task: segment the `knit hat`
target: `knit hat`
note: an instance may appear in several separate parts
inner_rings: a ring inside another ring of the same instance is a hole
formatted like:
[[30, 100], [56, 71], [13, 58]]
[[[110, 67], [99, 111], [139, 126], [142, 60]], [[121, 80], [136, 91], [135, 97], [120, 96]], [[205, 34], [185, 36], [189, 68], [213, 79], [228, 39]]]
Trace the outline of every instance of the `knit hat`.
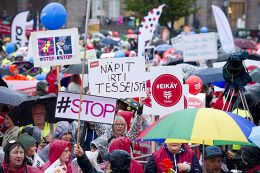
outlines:
[[62, 136], [66, 133], [71, 133], [72, 135], [72, 127], [69, 122], [65, 121], [59, 121], [56, 125], [56, 127], [53, 137], [57, 139], [61, 139]]
[[36, 140], [32, 137], [27, 134], [21, 134], [18, 139], [18, 143], [19, 141], [23, 146], [25, 150], [25, 152], [31, 147], [35, 146], [36, 144]]
[[45, 89], [48, 85], [48, 83], [44, 81], [40, 81], [37, 83], [36, 90], [39, 91], [45, 91]]

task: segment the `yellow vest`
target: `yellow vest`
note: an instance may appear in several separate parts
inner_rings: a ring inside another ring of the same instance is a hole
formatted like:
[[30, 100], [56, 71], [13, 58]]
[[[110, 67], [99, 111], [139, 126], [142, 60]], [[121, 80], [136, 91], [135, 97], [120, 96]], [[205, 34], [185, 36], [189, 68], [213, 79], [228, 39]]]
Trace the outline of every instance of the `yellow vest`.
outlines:
[[[44, 126], [42, 130], [42, 137], [49, 136], [47, 135], [52, 134], [53, 135], [56, 128], [56, 124], [53, 124], [46, 122], [45, 121]], [[28, 124], [30, 125], [26, 125], [29, 126], [33, 126], [33, 124]], [[21, 130], [25, 127], [20, 127], [20, 131]]]

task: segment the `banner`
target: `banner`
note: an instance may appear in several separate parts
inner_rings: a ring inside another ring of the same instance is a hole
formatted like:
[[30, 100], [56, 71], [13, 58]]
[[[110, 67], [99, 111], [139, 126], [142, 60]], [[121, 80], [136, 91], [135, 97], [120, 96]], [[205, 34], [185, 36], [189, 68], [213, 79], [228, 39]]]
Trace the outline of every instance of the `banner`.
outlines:
[[217, 59], [218, 57], [217, 43], [216, 34], [214, 33], [205, 33], [201, 34], [197, 34], [187, 35], [183, 37], [183, 60], [184, 62], [193, 61], [204, 60], [213, 59]]
[[29, 43], [36, 47], [32, 50], [32, 52], [34, 59], [34, 66], [37, 67], [54, 66], [59, 65], [80, 64], [81, 62], [80, 57], [79, 46], [78, 42], [79, 42], [78, 28], [73, 28], [71, 29], [67, 29], [47, 31], [36, 32], [32, 32], [31, 36], [32, 38], [31, 42]]
[[196, 95], [189, 94], [188, 101], [188, 108], [201, 108], [205, 107], [206, 104], [205, 100], [206, 102], [205, 98], [206, 100], [206, 94], [204, 93], [200, 93]]
[[142, 97], [146, 97], [145, 82], [146, 84], [145, 75], [145, 63], [144, 59], [135, 57], [129, 58], [113, 58], [93, 60], [94, 59], [89, 59], [88, 63], [89, 71], [89, 83], [90, 93], [93, 95], [109, 97], [116, 98], [123, 98]]
[[212, 5], [212, 8], [218, 31], [221, 44], [223, 51], [227, 53], [234, 53], [235, 51], [234, 41], [232, 33], [229, 22], [228, 21], [225, 15], [221, 9], [219, 7]]
[[25, 46], [26, 40], [26, 31], [27, 17], [29, 13], [29, 11], [24, 11], [26, 12], [22, 12], [15, 16], [15, 17], [12, 23], [11, 38], [12, 42], [16, 44], [17, 48], [19, 48]]
[[100, 31], [100, 20], [98, 19], [89, 19], [89, 21], [88, 25], [89, 29], [88, 28], [89, 33], [101, 32]]
[[44, 162], [41, 158], [36, 152], [34, 155], [34, 157], [32, 167], [39, 168], [44, 164]]
[[143, 53], [145, 47], [148, 46], [154, 34], [154, 32], [157, 27], [158, 22], [162, 12], [162, 10], [165, 5], [164, 4], [160, 6], [149, 11], [148, 15], [143, 18], [139, 29], [138, 42], [138, 57], [142, 57], [142, 53]]
[[48, 167], [49, 168], [45, 170], [44, 173], [62, 173], [63, 171], [62, 170], [58, 170], [61, 164], [60, 159], [57, 159], [53, 164]]
[[5, 80], [5, 81], [10, 89], [11, 89], [15, 91], [20, 91], [32, 96], [35, 95], [36, 91], [36, 86], [39, 81], [35, 80], [21, 81], [23, 80]]
[[183, 84], [182, 70], [180, 66], [160, 66], [158, 67], [151, 67], [151, 86], [152, 98], [151, 96], [153, 114], [155, 115], [159, 115], [163, 116], [176, 111], [181, 110], [184, 108]]
[[[82, 98], [82, 109], [80, 118], [84, 121], [97, 122], [109, 124], [113, 124], [115, 114], [116, 106], [116, 99], [110, 98], [100, 97], [88, 95], [83, 95]], [[55, 117], [65, 118], [70, 119], [78, 119], [78, 115], [80, 106], [80, 94], [63, 92], [59, 92], [58, 95], [56, 107], [56, 112]]]

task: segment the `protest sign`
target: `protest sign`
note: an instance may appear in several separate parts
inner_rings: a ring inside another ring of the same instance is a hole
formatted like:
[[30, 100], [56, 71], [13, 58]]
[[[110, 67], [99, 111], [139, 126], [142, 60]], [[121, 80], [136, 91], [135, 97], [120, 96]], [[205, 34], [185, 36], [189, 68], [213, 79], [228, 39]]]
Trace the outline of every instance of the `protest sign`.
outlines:
[[188, 108], [201, 108], [205, 107], [206, 103], [205, 104], [206, 94], [204, 93], [200, 93], [196, 95], [189, 94], [188, 101]]
[[91, 33], [100, 32], [100, 20], [98, 19], [89, 19], [88, 28], [88, 32]]
[[183, 84], [183, 89], [184, 103], [184, 109], [187, 109], [188, 108], [188, 104], [189, 90], [189, 85], [187, 84]]
[[171, 43], [176, 50], [181, 51], [183, 50], [183, 37], [181, 36], [176, 36], [178, 37], [171, 38]]
[[101, 54], [100, 59], [110, 58], [114, 58], [115, 54], [116, 53], [113, 52], [109, 53], [105, 53]]
[[153, 60], [154, 56], [154, 48], [156, 47], [152, 46], [149, 46], [145, 47], [145, 62], [146, 64], [150, 64]]
[[[110, 98], [100, 97], [88, 95], [83, 95], [82, 98], [82, 109], [80, 119], [85, 121], [96, 122], [104, 123], [109, 124], [113, 124], [115, 114], [116, 106], [116, 99]], [[72, 119], [78, 119], [79, 112], [80, 108], [80, 94], [63, 92], [59, 92], [58, 95], [56, 107], [56, 113], [55, 115], [56, 117]]]
[[37, 80], [21, 81], [23, 80], [5, 80], [5, 81], [10, 89], [11, 89], [15, 91], [20, 91], [27, 94], [32, 96], [36, 94], [36, 86], [38, 82]]
[[45, 163], [44, 162], [41, 158], [36, 152], [34, 155], [34, 157], [32, 167], [38, 168], [43, 167], [41, 166]]
[[147, 79], [146, 82], [146, 97], [143, 102], [144, 103], [143, 106], [143, 114], [150, 114], [154, 113], [152, 112], [152, 108], [151, 93], [151, 88], [150, 73], [148, 72], [146, 72]]
[[95, 60], [91, 59], [88, 61], [89, 73], [89, 83], [90, 93], [93, 95], [109, 97], [116, 98], [123, 98], [142, 97], [146, 97], [145, 84], [146, 83], [145, 76], [145, 64], [144, 59], [135, 57], [129, 58], [116, 58], [101, 59]]
[[213, 59], [217, 59], [218, 55], [217, 44], [216, 34], [214, 33], [202, 33], [204, 34], [199, 34], [185, 35], [183, 38], [183, 58], [184, 62], [193, 61], [204, 60]]
[[34, 59], [34, 66], [36, 67], [40, 67], [60, 65], [79, 64], [81, 63], [79, 50], [79, 46], [78, 41], [79, 43], [78, 29], [74, 28], [70, 29], [67, 29], [47, 31], [36, 32], [32, 32], [31, 37], [33, 38], [32, 39], [30, 43], [36, 47], [32, 50], [32, 52]]
[[153, 114], [163, 116], [176, 111], [181, 110], [184, 108], [183, 86], [182, 81], [183, 83], [182, 71], [181, 67], [177, 66], [161, 66], [157, 67], [152, 67], [150, 72], [151, 76], [151, 86], [152, 98], [151, 96]]

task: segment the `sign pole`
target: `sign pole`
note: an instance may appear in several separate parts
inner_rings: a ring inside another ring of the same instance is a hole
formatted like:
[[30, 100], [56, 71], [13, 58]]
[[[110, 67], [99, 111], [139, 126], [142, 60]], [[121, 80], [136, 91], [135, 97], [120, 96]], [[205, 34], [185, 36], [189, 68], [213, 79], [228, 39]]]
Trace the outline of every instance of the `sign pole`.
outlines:
[[[85, 71], [86, 55], [86, 47], [85, 45], [84, 52], [84, 56], [82, 66], [82, 80], [80, 88], [80, 107], [79, 111], [80, 109], [78, 116], [78, 121], [77, 138], [77, 144], [80, 144], [80, 119], [82, 107], [82, 99], [83, 89], [84, 75]], [[86, 45], [88, 30], [88, 24], [90, 13], [90, 8], [91, 0], [88, 0], [87, 5], [86, 16], [85, 33], [85, 37], [84, 39]]]

